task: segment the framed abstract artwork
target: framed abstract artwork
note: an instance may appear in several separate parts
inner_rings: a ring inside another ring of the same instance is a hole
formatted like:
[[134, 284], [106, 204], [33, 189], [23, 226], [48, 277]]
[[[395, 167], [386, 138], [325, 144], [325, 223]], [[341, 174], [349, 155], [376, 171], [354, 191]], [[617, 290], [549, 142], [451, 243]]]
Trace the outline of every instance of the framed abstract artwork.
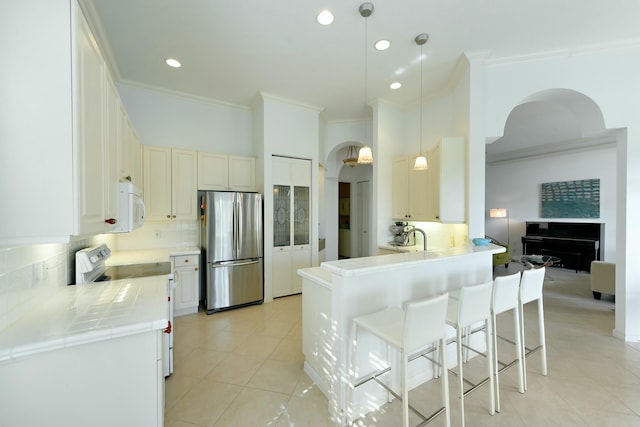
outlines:
[[540, 196], [541, 204], [541, 218], [600, 218], [600, 179], [589, 179], [587, 180], [565, 181], [560, 182], [542, 183]]

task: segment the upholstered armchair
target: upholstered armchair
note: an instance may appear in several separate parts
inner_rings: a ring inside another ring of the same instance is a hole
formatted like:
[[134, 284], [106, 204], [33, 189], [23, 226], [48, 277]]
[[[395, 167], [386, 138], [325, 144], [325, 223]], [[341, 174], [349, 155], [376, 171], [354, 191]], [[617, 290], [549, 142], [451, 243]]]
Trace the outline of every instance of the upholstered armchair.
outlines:
[[485, 236], [486, 238], [491, 240], [491, 243], [505, 247], [506, 251], [502, 253], [493, 254], [493, 265], [494, 267], [498, 265], [504, 265], [507, 269], [510, 262], [510, 249], [508, 244], [503, 244], [499, 242], [495, 239], [489, 236]]

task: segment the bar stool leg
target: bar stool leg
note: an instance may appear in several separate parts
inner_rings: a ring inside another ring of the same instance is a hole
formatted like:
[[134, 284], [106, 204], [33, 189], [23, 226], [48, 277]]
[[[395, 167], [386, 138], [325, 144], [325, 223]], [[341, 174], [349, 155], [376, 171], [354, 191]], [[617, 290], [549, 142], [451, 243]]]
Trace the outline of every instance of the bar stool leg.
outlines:
[[459, 390], [461, 405], [461, 423], [462, 427], [466, 426], [465, 425], [464, 402], [464, 390], [463, 369], [463, 365], [462, 338], [462, 333], [461, 328], [456, 328], [456, 341], [458, 366], [459, 370], [458, 374], [459, 386]]
[[521, 314], [518, 306], [516, 306], [513, 311], [514, 311], [514, 327], [516, 347], [516, 353], [518, 361], [518, 369], [519, 391], [521, 394], [525, 392], [524, 383], [523, 350], [523, 343], [521, 338], [520, 319]]
[[547, 366], [546, 349], [545, 326], [544, 317], [543, 300], [541, 296], [538, 300], [538, 318], [540, 339], [541, 363], [541, 367], [542, 373], [545, 377], [547, 374]]
[[442, 340], [438, 342], [439, 351], [439, 355], [441, 362], [439, 369], [442, 369], [441, 379], [442, 399], [442, 404], [445, 409], [446, 423], [446, 427], [450, 427], [450, 410], [449, 393], [448, 376], [448, 372], [446, 358], [446, 342], [443, 338]]
[[487, 361], [487, 368], [489, 381], [490, 393], [490, 415], [495, 415], [495, 382], [494, 367], [493, 344], [493, 330], [492, 323], [488, 317], [485, 321], [486, 337]]
[[496, 413], [501, 411], [500, 405], [499, 384], [499, 373], [498, 358], [497, 335], [497, 317], [494, 311], [492, 314], [493, 330], [494, 330], [493, 339], [493, 343], [494, 363], [495, 383], [496, 405]]

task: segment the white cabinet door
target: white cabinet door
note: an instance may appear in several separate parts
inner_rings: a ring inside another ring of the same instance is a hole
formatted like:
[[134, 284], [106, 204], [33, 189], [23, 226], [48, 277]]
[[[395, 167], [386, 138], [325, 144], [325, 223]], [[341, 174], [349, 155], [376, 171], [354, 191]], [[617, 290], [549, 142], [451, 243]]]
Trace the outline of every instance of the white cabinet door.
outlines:
[[170, 220], [172, 215], [171, 208], [171, 148], [144, 146], [144, 199], [146, 211], [146, 220], [151, 221]]
[[174, 149], [164, 147], [144, 146], [144, 199], [147, 212], [147, 220], [152, 221], [185, 220], [195, 220], [197, 216], [197, 156], [195, 151]]
[[127, 139], [126, 144], [128, 169], [124, 177], [124, 179], [133, 183], [139, 188], [143, 188], [142, 157], [142, 145], [136, 131], [128, 117], [127, 116], [126, 125], [126, 131]]
[[228, 156], [228, 182], [230, 189], [238, 191], [256, 191], [255, 178], [255, 158], [234, 156]]
[[119, 182], [121, 154], [123, 147], [122, 118], [122, 113], [123, 109], [115, 86], [110, 78], [107, 78], [106, 87], [106, 154], [104, 160], [106, 164], [106, 170], [105, 215], [109, 229], [116, 227], [114, 222], [112, 226], [109, 221], [113, 219], [119, 221]]
[[198, 190], [214, 190], [255, 191], [255, 158], [247, 157], [235, 156], [205, 152], [198, 152]]
[[171, 261], [174, 268], [174, 281], [175, 285], [174, 306], [174, 315], [178, 316], [196, 313], [198, 311], [199, 299], [199, 284], [200, 280], [199, 261], [199, 255], [186, 255], [182, 256], [174, 256]]
[[273, 298], [289, 295], [293, 293], [292, 275], [292, 260], [290, 246], [273, 248], [272, 257], [272, 294]]
[[82, 14], [78, 11], [77, 29], [78, 103], [78, 169], [77, 184], [78, 188], [79, 230], [80, 235], [105, 232], [105, 194], [107, 186], [107, 175], [104, 160], [106, 156], [105, 143], [105, 80], [105, 65], [96, 43]]
[[298, 269], [308, 268], [311, 267], [311, 251], [309, 245], [299, 245], [294, 247], [291, 253], [292, 265], [291, 272], [292, 276], [291, 281], [291, 292], [293, 294], [302, 292], [302, 277], [297, 274]]
[[448, 138], [443, 138], [440, 145], [440, 221], [454, 223], [464, 223], [466, 214], [466, 186], [465, 180], [466, 174], [465, 139], [461, 137], [452, 137]]
[[197, 152], [186, 150], [172, 149], [171, 157], [172, 161], [171, 175], [172, 179], [171, 191], [172, 195], [172, 210], [171, 218], [179, 220], [193, 220], [197, 219], [198, 212], [197, 199]]
[[409, 191], [408, 195], [409, 203], [409, 210], [411, 219], [415, 221], [432, 219], [432, 215], [430, 213], [429, 194], [430, 196], [429, 179], [429, 170], [421, 170], [417, 171], [413, 169], [413, 159], [410, 157], [408, 174], [409, 176]]
[[198, 152], [198, 190], [227, 190], [229, 186], [228, 179], [228, 159], [226, 155], [203, 152]]
[[406, 157], [393, 159], [392, 170], [392, 213], [393, 219], [404, 220], [410, 219], [409, 204], [409, 177], [407, 172], [408, 168], [408, 161]]

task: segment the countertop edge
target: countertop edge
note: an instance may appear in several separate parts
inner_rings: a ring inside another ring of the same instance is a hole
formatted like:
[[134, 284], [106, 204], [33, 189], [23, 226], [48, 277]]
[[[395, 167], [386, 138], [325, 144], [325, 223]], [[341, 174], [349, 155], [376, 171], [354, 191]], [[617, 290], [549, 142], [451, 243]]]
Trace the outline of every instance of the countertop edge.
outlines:
[[320, 267], [311, 267], [297, 270], [298, 275], [302, 277], [310, 280], [326, 288], [331, 289], [333, 288], [332, 283], [332, 277], [330, 272]]
[[447, 258], [453, 258], [467, 256], [484, 255], [505, 252], [507, 249], [502, 246], [491, 244], [484, 246], [475, 246], [470, 244], [466, 246], [439, 250], [433, 250], [414, 252], [401, 252], [396, 254], [382, 255], [363, 258], [356, 258], [343, 260], [323, 262], [320, 267], [334, 274], [346, 277], [369, 274], [375, 273], [379, 271], [386, 271], [405, 268], [409, 265], [433, 262]]

